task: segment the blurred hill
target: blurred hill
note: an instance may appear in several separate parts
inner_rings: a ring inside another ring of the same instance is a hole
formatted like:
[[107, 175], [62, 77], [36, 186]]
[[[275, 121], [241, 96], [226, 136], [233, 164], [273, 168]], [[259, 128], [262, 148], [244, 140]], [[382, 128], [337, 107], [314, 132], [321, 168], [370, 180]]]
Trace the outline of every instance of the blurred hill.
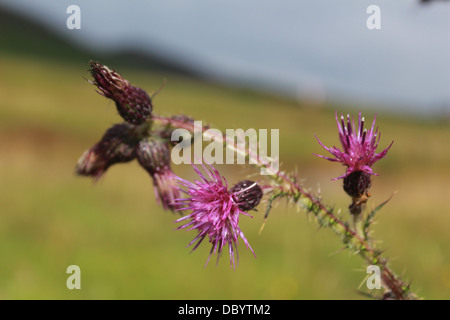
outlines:
[[115, 52], [94, 52], [67, 39], [39, 23], [28, 18], [9, 11], [0, 7], [0, 52], [10, 53], [11, 54], [51, 60], [55, 62], [59, 61], [69, 63], [85, 63], [90, 60], [100, 60], [105, 64], [109, 64], [118, 67], [137, 68], [141, 70], [162, 71], [167, 73], [176, 74], [192, 77], [199, 77], [196, 71], [185, 65], [177, 61], [170, 60], [157, 53], [148, 53], [136, 48], [128, 47]]

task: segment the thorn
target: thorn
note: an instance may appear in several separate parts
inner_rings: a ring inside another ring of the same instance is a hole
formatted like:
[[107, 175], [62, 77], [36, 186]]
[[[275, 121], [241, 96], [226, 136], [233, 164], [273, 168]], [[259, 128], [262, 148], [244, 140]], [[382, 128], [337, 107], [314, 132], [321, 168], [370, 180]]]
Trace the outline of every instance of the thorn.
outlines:
[[366, 274], [366, 275], [359, 285], [357, 289], [359, 290], [367, 280], [369, 278], [370, 274]]
[[167, 79], [165, 78], [164, 77], [163, 82], [159, 89], [156, 91], [150, 96], [151, 100], [153, 100], [156, 95], [163, 89], [167, 82]]
[[265, 217], [262, 225], [258, 233], [258, 235], [262, 235], [261, 234], [264, 228], [266, 223], [267, 217]]
[[348, 248], [344, 247], [336, 251], [329, 254], [329, 256], [333, 256], [342, 252]]

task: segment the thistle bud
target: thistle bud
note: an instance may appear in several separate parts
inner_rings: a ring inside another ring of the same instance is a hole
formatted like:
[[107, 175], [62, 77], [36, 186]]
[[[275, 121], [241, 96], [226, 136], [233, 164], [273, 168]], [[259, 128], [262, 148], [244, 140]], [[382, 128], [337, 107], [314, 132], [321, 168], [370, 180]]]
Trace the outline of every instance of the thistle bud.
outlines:
[[371, 186], [371, 178], [369, 174], [362, 171], [355, 171], [351, 173], [351, 174], [344, 178], [343, 185], [344, 190], [349, 196], [354, 197], [360, 197], [366, 194]]
[[166, 143], [155, 139], [150, 139], [148, 140], [141, 140], [137, 149], [137, 159], [140, 164], [149, 174], [153, 180], [155, 196], [158, 202], [162, 205], [164, 209], [174, 211], [179, 207], [175, 203], [175, 199], [182, 197], [176, 181], [176, 176], [172, 171], [170, 165], [170, 150]]
[[248, 180], [243, 181], [239, 182], [230, 190], [233, 194], [239, 208], [243, 211], [248, 211], [256, 207], [259, 203], [263, 195], [263, 192], [260, 186], [255, 182]]
[[100, 141], [82, 155], [78, 161], [76, 168], [76, 173], [80, 175], [89, 176], [98, 178], [112, 165], [118, 163], [128, 162], [132, 160], [136, 157], [136, 147], [139, 141], [139, 137], [136, 133], [136, 126], [126, 123], [121, 124], [117, 124], [108, 129]]
[[141, 166], [152, 176], [156, 174], [161, 173], [165, 171], [170, 170], [170, 152], [169, 148], [165, 142], [155, 139], [149, 139], [147, 140], [142, 140], [139, 144], [137, 152], [137, 158]]
[[151, 116], [152, 108], [151, 100], [146, 91], [140, 88], [130, 85], [129, 81], [113, 70], [110, 70], [108, 67], [95, 62], [91, 61], [91, 74], [94, 80], [90, 82], [97, 86], [99, 90], [98, 93], [113, 100], [119, 113], [125, 121], [137, 125], [142, 123]]

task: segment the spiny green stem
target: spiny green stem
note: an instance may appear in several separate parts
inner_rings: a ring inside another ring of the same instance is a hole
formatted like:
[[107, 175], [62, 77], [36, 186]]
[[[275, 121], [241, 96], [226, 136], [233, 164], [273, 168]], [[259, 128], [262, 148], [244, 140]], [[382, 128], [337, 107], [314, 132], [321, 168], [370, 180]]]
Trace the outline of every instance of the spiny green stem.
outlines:
[[[386, 259], [381, 257], [381, 251], [377, 250], [370, 245], [370, 241], [367, 231], [368, 226], [365, 225], [364, 231], [361, 235], [350, 227], [349, 225], [334, 214], [332, 209], [326, 206], [318, 197], [304, 189], [293, 177], [282, 171], [274, 170], [268, 162], [261, 160], [259, 156], [246, 149], [246, 157], [251, 158], [255, 162], [258, 167], [272, 170], [273, 174], [267, 176], [275, 182], [274, 191], [276, 197], [272, 196], [272, 201], [281, 196], [290, 198], [298, 205], [302, 207], [308, 212], [312, 212], [315, 216], [321, 226], [331, 228], [334, 232], [340, 236], [341, 240], [349, 250], [359, 254], [369, 265], [378, 265], [381, 270], [381, 279], [383, 284], [388, 291], [390, 296], [398, 300], [417, 299], [416, 295], [410, 292], [409, 287], [388, 267]], [[190, 122], [153, 115], [153, 119], [163, 124], [170, 125], [175, 128], [182, 128], [192, 132], [194, 131], [194, 124]], [[234, 141], [230, 141], [224, 134], [222, 138], [225, 143], [226, 147], [238, 152], [244, 152], [236, 146]], [[212, 138], [206, 134], [208, 127], [203, 127], [202, 132], [208, 138]], [[270, 211], [271, 201], [268, 208]]]

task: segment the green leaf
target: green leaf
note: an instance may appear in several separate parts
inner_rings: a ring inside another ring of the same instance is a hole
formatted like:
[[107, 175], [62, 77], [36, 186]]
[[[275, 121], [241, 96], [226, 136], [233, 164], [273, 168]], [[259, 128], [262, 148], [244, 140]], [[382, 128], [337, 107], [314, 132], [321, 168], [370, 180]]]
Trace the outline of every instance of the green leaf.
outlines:
[[396, 192], [394, 192], [389, 198], [380, 204], [371, 211], [368, 215], [364, 223], [363, 229], [364, 237], [365, 235], [365, 240], [368, 240], [368, 233], [370, 225], [371, 225], [376, 213], [385, 205], [391, 200]]

